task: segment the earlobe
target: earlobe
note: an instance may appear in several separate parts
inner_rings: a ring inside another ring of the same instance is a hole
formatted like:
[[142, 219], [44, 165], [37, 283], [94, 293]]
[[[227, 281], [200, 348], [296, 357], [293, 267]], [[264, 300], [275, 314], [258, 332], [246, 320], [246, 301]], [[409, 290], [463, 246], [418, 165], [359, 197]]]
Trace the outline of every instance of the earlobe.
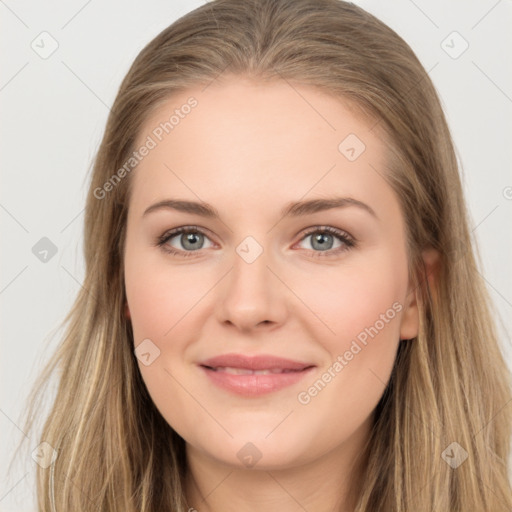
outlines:
[[[410, 286], [407, 297], [407, 302], [405, 305], [400, 328], [400, 340], [403, 340], [415, 338], [419, 332], [419, 308], [418, 306], [419, 288], [426, 284], [430, 290], [434, 289], [436, 285], [439, 272], [438, 264], [440, 255], [438, 251], [432, 248], [422, 251], [423, 268], [418, 280], [419, 284], [414, 288]], [[426, 279], [427, 283], [421, 283]]]
[[131, 316], [129, 308], [127, 302], [125, 302], [125, 318], [127, 319], [131, 319]]

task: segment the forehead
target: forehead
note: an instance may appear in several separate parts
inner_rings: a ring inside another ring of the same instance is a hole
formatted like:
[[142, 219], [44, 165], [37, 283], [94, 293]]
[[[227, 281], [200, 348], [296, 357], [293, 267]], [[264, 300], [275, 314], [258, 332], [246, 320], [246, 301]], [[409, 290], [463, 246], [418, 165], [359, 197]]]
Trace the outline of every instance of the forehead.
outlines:
[[255, 206], [275, 200], [280, 203], [310, 195], [328, 195], [334, 193], [359, 195], [370, 201], [385, 193], [384, 168], [386, 149], [381, 133], [374, 129], [375, 122], [354, 112], [347, 103], [309, 86], [291, 84], [283, 80], [268, 83], [236, 77], [229, 80], [215, 81], [206, 87], [199, 86], [172, 95], [152, 112], [138, 134], [136, 148], [141, 147], [150, 139], [152, 148], [137, 166], [131, 177], [134, 181], [132, 191], [134, 203], [142, 203], [163, 198], [164, 194], [207, 200], [222, 208], [218, 202], [228, 197], [234, 202]]

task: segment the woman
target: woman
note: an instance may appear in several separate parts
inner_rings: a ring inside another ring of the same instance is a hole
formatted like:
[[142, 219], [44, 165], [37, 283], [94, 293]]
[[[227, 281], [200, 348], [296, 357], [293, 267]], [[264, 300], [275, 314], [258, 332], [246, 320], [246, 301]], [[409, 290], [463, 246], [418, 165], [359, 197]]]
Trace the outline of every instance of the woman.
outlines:
[[[459, 511], [503, 511], [512, 509], [511, 487], [507, 476], [510, 436], [510, 380], [491, 318], [489, 298], [478, 274], [453, 146], [443, 111], [429, 77], [407, 44], [382, 22], [352, 4], [334, 0], [215, 0], [178, 19], [143, 49], [120, 86], [95, 163], [86, 206], [85, 239], [86, 278], [70, 315], [67, 333], [53, 361], [41, 376], [37, 390], [57, 368], [61, 373], [55, 403], [41, 435], [46, 461], [38, 471], [39, 510], [208, 511], [228, 510]], [[35, 392], [26, 429], [30, 428], [37, 401]]]

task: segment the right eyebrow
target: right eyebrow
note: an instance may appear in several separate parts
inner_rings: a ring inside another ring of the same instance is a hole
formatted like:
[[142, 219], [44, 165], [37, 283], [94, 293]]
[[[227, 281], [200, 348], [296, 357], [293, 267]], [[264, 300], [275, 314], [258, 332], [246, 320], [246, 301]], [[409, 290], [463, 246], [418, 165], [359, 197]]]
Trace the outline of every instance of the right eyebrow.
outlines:
[[150, 206], [144, 211], [143, 216], [145, 216], [151, 212], [163, 209], [173, 209], [179, 211], [198, 215], [211, 218], [220, 218], [218, 211], [213, 207], [207, 203], [184, 200], [176, 200], [169, 199], [160, 201]]

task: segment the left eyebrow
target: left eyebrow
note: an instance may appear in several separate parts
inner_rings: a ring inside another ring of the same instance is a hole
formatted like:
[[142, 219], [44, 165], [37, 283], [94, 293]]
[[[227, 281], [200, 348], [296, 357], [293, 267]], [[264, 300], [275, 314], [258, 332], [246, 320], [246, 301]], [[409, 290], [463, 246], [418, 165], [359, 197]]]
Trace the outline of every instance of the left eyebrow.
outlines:
[[374, 210], [367, 204], [354, 198], [348, 197], [336, 197], [329, 199], [316, 199], [305, 201], [289, 203], [282, 211], [281, 214], [283, 217], [290, 216], [294, 217], [299, 216], [313, 214], [318, 212], [335, 208], [344, 208], [352, 206], [362, 209], [377, 219], [378, 217]]
[[[378, 217], [374, 210], [367, 204], [354, 198], [346, 197], [335, 197], [330, 199], [314, 199], [305, 201], [293, 202], [286, 205], [281, 212], [282, 217], [290, 216], [295, 217], [308, 215], [335, 208], [357, 207], [367, 212], [377, 219]], [[184, 200], [167, 199], [156, 203], [150, 206], [144, 211], [143, 216], [145, 216], [151, 212], [162, 209], [171, 209], [187, 213], [195, 214], [203, 217], [220, 219], [220, 216], [217, 210], [211, 205], [205, 202], [200, 202]]]

